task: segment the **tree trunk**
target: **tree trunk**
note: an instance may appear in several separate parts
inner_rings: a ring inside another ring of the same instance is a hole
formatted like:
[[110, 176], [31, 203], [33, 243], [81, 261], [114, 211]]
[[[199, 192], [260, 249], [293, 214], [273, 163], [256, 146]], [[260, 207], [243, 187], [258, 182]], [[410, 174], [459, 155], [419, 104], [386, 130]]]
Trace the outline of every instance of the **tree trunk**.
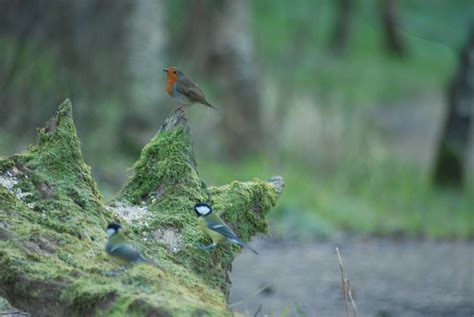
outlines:
[[182, 54], [195, 63], [195, 68], [201, 73], [203, 78], [210, 79], [219, 92], [215, 100], [210, 100], [223, 112], [222, 133], [224, 140], [224, 145], [229, 158], [242, 159], [261, 149], [263, 134], [261, 120], [261, 100], [260, 85], [257, 79], [258, 71], [255, 61], [253, 38], [250, 26], [250, 14], [247, 0], [196, 0], [189, 4], [190, 8], [186, 19], [187, 23], [181, 37]]
[[472, 125], [474, 113], [474, 22], [471, 26], [469, 37], [465, 46], [460, 53], [460, 59], [458, 68], [448, 88], [448, 108], [445, 123], [440, 137], [437, 154], [434, 167], [434, 181], [436, 185], [445, 187], [462, 188], [464, 182], [465, 170], [465, 161], [468, 148], [470, 132]]
[[395, 55], [402, 56], [406, 55], [407, 51], [406, 46], [398, 27], [399, 23], [397, 4], [397, 0], [379, 0], [379, 4], [380, 16], [383, 30], [385, 47], [388, 52]]
[[351, 30], [354, 10], [354, 0], [338, 0], [336, 6], [337, 4], [337, 9], [334, 26], [331, 38], [330, 46], [333, 52], [339, 55], [345, 53], [348, 45], [351, 34]]
[[[197, 172], [187, 120], [183, 112], [175, 112], [168, 118], [155, 137], [144, 148], [134, 167], [135, 174], [111, 203], [106, 206], [90, 174], [90, 167], [84, 163], [72, 116], [71, 103], [67, 101], [60, 106], [55, 115], [39, 133], [39, 142], [23, 153], [10, 157], [0, 157], [0, 294], [14, 306], [37, 316], [208, 316], [232, 316], [226, 302], [231, 264], [240, 249], [232, 245], [223, 245], [208, 253], [194, 247], [197, 242], [204, 243], [205, 238], [199, 230], [192, 206], [199, 201], [209, 201], [235, 231], [246, 242], [258, 232], [267, 232], [265, 215], [275, 204], [284, 184], [280, 176], [267, 181], [235, 182], [224, 186], [207, 188]], [[164, 273], [148, 265], [137, 265], [114, 277], [107, 276], [106, 272], [117, 268], [104, 253], [105, 235], [104, 228], [110, 221], [120, 221], [128, 231], [128, 235], [143, 251], [146, 256], [164, 267]]]
[[166, 97], [165, 86], [165, 77], [162, 70], [166, 65], [165, 50], [167, 43], [167, 33], [165, 29], [165, 1], [147, 0], [133, 1], [129, 13], [124, 18], [123, 24], [127, 25], [124, 39], [125, 55], [124, 71], [127, 75], [123, 78], [127, 86], [124, 92], [126, 100], [123, 105], [123, 116], [117, 132], [120, 140], [119, 146], [121, 151], [133, 157], [139, 153], [142, 145], [147, 141], [155, 123], [161, 121], [173, 108], [166, 106], [160, 107]]

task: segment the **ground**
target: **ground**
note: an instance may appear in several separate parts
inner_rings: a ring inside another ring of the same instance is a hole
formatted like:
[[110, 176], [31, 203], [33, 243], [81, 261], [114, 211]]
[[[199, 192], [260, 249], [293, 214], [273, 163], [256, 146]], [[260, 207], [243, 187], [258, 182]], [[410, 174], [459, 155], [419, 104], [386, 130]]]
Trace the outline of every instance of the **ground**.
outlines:
[[[231, 279], [233, 283], [231, 290], [230, 302], [234, 310], [244, 312], [252, 316], [262, 304], [262, 315], [279, 316], [288, 308], [288, 316], [344, 316], [344, 307], [340, 283], [340, 277], [335, 250], [336, 245], [340, 248], [346, 272], [351, 282], [358, 310], [358, 316], [375, 317], [418, 317], [427, 316], [474, 317], [474, 242], [377, 239], [373, 238], [365, 239], [358, 238], [354, 240], [348, 239], [312, 242], [303, 244], [265, 239], [256, 240], [251, 243], [261, 254], [256, 256], [250, 252], [244, 252], [234, 261]], [[267, 286], [265, 290], [255, 294]]]

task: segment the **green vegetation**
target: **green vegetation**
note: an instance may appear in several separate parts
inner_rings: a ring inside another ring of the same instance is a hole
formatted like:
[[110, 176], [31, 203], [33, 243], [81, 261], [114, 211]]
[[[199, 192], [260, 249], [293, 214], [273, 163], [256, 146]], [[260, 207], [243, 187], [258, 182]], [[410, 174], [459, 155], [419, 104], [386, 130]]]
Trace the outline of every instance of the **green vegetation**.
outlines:
[[285, 179], [286, 188], [275, 211], [269, 215], [274, 234], [284, 234], [296, 238], [328, 237], [342, 230], [351, 233], [383, 235], [406, 235], [414, 237], [423, 236], [437, 238], [472, 238], [474, 231], [474, 216], [471, 209], [474, 204], [474, 191], [472, 185], [463, 193], [438, 190], [431, 186], [429, 175], [413, 167], [390, 161], [361, 166], [350, 160], [336, 170], [323, 175], [317, 171], [298, 166], [285, 168], [263, 159], [259, 159], [242, 165], [222, 166], [215, 168], [201, 168], [202, 176], [217, 184], [224, 183], [237, 175], [245, 180], [250, 174], [260, 177], [278, 169]]
[[432, 187], [429, 167], [405, 159], [384, 143], [384, 135], [374, 122], [373, 113], [388, 104], [395, 104], [405, 112], [409, 100], [421, 96], [444, 96], [447, 81], [456, 67], [458, 49], [464, 40], [472, 9], [472, 1], [456, 1], [456, 5], [446, 1], [401, 1], [400, 12], [403, 32], [410, 54], [403, 59], [389, 55], [384, 51], [375, 1], [364, 1], [356, 6], [351, 40], [346, 54], [336, 57], [327, 49], [335, 12], [333, 1], [296, 1], [289, 10], [285, 1], [252, 1], [257, 50], [262, 65], [268, 102], [266, 110], [271, 118], [280, 99], [287, 100], [287, 116], [282, 127], [269, 133], [277, 139], [275, 148], [264, 151], [261, 156], [239, 164], [214, 162], [206, 150], [198, 151], [198, 156], [213, 163], [201, 167], [202, 176], [210, 183], [225, 183], [232, 179], [246, 179], [251, 175], [261, 177], [277, 172], [285, 177], [286, 188], [276, 212], [269, 215], [273, 232], [298, 238], [326, 237], [343, 230], [355, 234], [405, 235], [413, 237], [456, 238], [472, 238], [474, 234], [474, 188], [470, 171], [470, 184], [463, 193], [440, 190]]
[[253, 2], [254, 27], [258, 54], [265, 70], [265, 79], [275, 78], [282, 83], [281, 91], [286, 94], [310, 94], [312, 98], [320, 101], [327, 108], [336, 101], [346, 107], [360, 107], [377, 106], [388, 101], [401, 100], [414, 94], [421, 95], [442, 89], [457, 62], [457, 50], [463, 42], [472, 11], [472, 3], [468, 0], [456, 1], [456, 5], [445, 1], [400, 1], [401, 30], [409, 50], [407, 59], [401, 59], [387, 54], [383, 46], [383, 38], [380, 21], [377, 10], [377, 2], [368, 0], [358, 2], [355, 8], [351, 37], [346, 54], [336, 57], [329, 49], [329, 42], [336, 13], [334, 2], [329, 0], [317, 1], [298, 0], [292, 3], [290, 11], [286, 1], [261, 0]]

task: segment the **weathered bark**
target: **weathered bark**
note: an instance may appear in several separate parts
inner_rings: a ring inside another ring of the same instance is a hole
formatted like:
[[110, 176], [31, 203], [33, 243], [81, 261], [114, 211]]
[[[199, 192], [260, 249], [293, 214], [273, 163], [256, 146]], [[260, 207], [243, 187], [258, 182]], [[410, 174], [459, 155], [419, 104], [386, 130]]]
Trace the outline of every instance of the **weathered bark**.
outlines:
[[256, 64], [252, 32], [250, 26], [250, 16], [248, 0], [197, 0], [189, 3], [189, 10], [181, 40], [181, 53], [194, 62], [195, 69], [212, 82], [219, 92], [215, 101], [210, 99], [223, 113], [221, 133], [224, 139], [224, 146], [228, 157], [234, 159], [242, 159], [260, 150], [263, 142], [261, 99], [261, 89], [258, 79], [258, 68]]
[[[39, 142], [23, 153], [10, 157], [0, 157], [0, 294], [16, 307], [29, 312], [34, 316], [182, 316], [200, 315], [227, 316], [232, 315], [226, 303], [226, 295], [229, 285], [228, 273], [233, 259], [240, 250], [234, 245], [223, 245], [209, 253], [196, 248], [195, 244], [206, 239], [197, 227], [192, 205], [199, 201], [209, 201], [243, 240], [247, 241], [258, 232], [267, 232], [265, 215], [275, 203], [283, 187], [282, 177], [275, 177], [268, 181], [234, 182], [228, 185], [208, 188], [199, 176], [196, 167], [187, 120], [182, 112], [174, 112], [142, 152], [134, 167], [135, 174], [111, 203], [106, 207], [90, 173], [90, 168], [84, 163], [72, 118], [70, 101], [66, 101], [44, 129], [39, 130]], [[103, 247], [106, 240], [104, 228], [109, 221], [120, 221], [128, 230], [128, 235], [143, 251], [145, 255], [165, 268], [166, 274], [148, 265], [138, 265], [117, 276], [111, 277], [104, 274], [118, 267], [104, 254]]]
[[470, 131], [473, 123], [474, 109], [474, 22], [470, 29], [469, 37], [465, 46], [461, 51], [459, 65], [457, 70], [449, 85], [447, 100], [447, 112], [444, 126], [440, 136], [437, 154], [434, 166], [434, 183], [440, 186], [456, 188], [460, 188], [464, 185], [465, 165], [465, 161], [468, 149]]
[[385, 46], [388, 52], [400, 56], [406, 55], [407, 51], [406, 45], [403, 39], [398, 26], [399, 24], [399, 20], [396, 0], [379, 0], [379, 8], [381, 21], [383, 30]]
[[336, 4], [337, 8], [333, 30], [331, 38], [330, 46], [333, 52], [337, 54], [343, 54], [347, 48], [351, 34], [351, 30], [354, 10], [354, 0], [338, 0]]

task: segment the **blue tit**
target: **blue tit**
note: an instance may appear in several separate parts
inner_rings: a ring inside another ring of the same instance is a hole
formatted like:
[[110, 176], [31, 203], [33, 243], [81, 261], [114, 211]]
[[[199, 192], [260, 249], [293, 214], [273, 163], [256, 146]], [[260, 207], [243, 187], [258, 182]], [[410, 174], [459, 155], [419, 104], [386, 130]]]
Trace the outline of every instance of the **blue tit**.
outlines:
[[162, 268], [150, 261], [145, 258], [138, 249], [135, 248], [127, 239], [122, 231], [122, 226], [116, 223], [112, 223], [108, 225], [107, 230], [108, 240], [106, 244], [105, 249], [106, 253], [112, 257], [115, 261], [122, 265], [127, 266], [140, 263], [146, 263], [155, 267], [161, 270], [163, 270]]
[[199, 203], [194, 206], [194, 210], [198, 218], [198, 224], [200, 228], [206, 235], [212, 239], [212, 243], [206, 246], [202, 246], [202, 249], [207, 250], [216, 247], [220, 243], [226, 240], [232, 243], [237, 244], [243, 247], [247, 248], [256, 254], [258, 254], [256, 250], [249, 245], [240, 240], [237, 236], [225, 223], [217, 214], [213, 213], [212, 208], [208, 204], [204, 203]]

